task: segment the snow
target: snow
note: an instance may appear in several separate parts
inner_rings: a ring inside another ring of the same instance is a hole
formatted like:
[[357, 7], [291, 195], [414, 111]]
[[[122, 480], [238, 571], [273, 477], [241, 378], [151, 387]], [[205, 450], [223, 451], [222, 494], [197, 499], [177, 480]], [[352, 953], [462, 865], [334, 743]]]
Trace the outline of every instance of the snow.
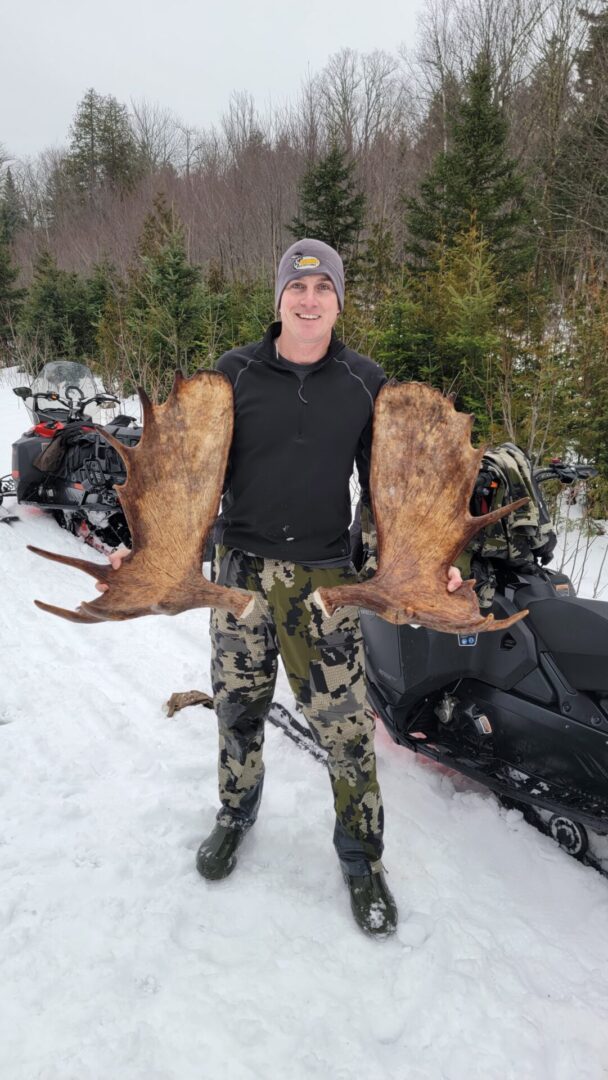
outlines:
[[[0, 526], [2, 691], [0, 707], [0, 972], [0, 1076], [9, 1080], [347, 1080], [604, 1080], [608, 1075], [608, 882], [527, 825], [518, 811], [505, 811], [489, 793], [395, 746], [382, 729], [376, 739], [386, 814], [386, 867], [402, 918], [393, 939], [370, 941], [355, 926], [331, 842], [333, 822], [329, 783], [322, 766], [269, 725], [266, 744], [266, 788], [259, 822], [243, 843], [236, 872], [223, 882], [205, 883], [193, 868], [197, 846], [212, 826], [216, 804], [216, 733], [213, 713], [196, 706], [167, 719], [161, 707], [174, 690], [210, 689], [206, 612], [79, 627], [36, 610], [33, 598], [71, 607], [93, 594], [91, 581], [76, 571], [41, 560], [26, 550], [27, 543], [82, 555], [82, 545], [43, 516], [19, 507], [19, 523]], [[0, 446], [4, 472], [10, 468], [10, 444], [28, 424], [24, 407], [9, 389], [20, 377], [6, 372], [0, 381]], [[284, 676], [276, 698], [294, 708]]]

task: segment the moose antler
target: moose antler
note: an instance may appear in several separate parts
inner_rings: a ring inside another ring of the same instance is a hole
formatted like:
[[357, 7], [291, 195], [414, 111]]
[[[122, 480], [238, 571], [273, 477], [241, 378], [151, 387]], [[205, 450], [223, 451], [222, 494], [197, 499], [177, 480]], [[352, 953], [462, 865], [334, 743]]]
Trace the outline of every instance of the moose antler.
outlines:
[[469, 504], [484, 449], [475, 450], [469, 441], [473, 417], [456, 411], [451, 401], [430, 387], [420, 383], [387, 384], [377, 397], [374, 416], [370, 487], [378, 538], [378, 570], [372, 579], [362, 584], [317, 589], [314, 598], [328, 614], [344, 604], [367, 608], [393, 624], [412, 623], [443, 632], [475, 632], [507, 628], [527, 614], [526, 610], [500, 621], [481, 617], [472, 579], [453, 593], [447, 593], [447, 569], [477, 531], [503, 517], [527, 501], [522, 499], [480, 517], [469, 514]]
[[217, 512], [231, 442], [233, 423], [232, 389], [229, 380], [218, 372], [200, 372], [186, 380], [178, 370], [167, 402], [154, 407], [141, 387], [139, 393], [143, 409], [144, 430], [136, 447], [128, 448], [101, 428], [97, 428], [125, 463], [127, 479], [117, 491], [132, 537], [132, 549], [118, 570], [89, 561], [48, 552], [29, 545], [30, 550], [46, 558], [83, 570], [110, 587], [97, 600], [81, 604], [76, 612], [35, 601], [39, 608], [75, 622], [92, 623], [104, 620], [123, 620], [154, 613], [175, 614], [192, 608], [211, 606], [228, 610], [240, 619], [253, 605], [253, 594], [212, 584], [201, 575], [206, 536]]

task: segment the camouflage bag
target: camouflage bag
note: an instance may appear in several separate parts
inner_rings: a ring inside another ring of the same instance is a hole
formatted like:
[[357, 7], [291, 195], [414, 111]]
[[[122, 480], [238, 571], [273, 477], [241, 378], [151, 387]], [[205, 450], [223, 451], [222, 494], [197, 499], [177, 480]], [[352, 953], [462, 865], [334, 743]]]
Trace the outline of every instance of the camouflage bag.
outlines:
[[485, 452], [472, 500], [471, 510], [476, 516], [524, 497], [528, 498], [528, 503], [475, 536], [457, 563], [464, 575], [473, 574], [477, 581], [477, 590], [482, 608], [490, 607], [495, 589], [493, 563], [497, 561], [517, 568], [550, 561], [557, 539], [545, 500], [534, 477], [532, 464], [526, 453], [514, 444], [508, 442]]

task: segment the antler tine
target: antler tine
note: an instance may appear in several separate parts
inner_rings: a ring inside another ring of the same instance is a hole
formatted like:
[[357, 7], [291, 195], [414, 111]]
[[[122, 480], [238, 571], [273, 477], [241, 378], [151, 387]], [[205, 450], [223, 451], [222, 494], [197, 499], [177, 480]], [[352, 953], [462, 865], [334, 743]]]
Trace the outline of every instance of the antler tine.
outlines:
[[529, 503], [529, 497], [522, 498], [481, 516], [476, 517], [472, 517], [472, 521], [475, 525], [475, 532], [490, 525], [507, 516], [521, 507]]
[[[154, 406], [143, 387], [138, 386], [137, 390], [142, 408], [143, 431], [137, 447], [128, 447], [100, 425], [95, 425], [95, 429], [115, 450], [125, 465], [128, 474], [135, 453], [138, 447], [142, 445], [146, 437], [146, 433], [150, 434], [151, 428], [155, 425]], [[174, 379], [173, 389], [176, 386]]]
[[[102, 427], [98, 425], [95, 426], [97, 431], [113, 448], [118, 454], [127, 469], [127, 478], [133, 461], [133, 457], [138, 448], [150, 442], [151, 433], [157, 424], [157, 418], [155, 414], [155, 407], [143, 386], [138, 386], [137, 390], [142, 409], [143, 432], [136, 447], [128, 447]], [[170, 399], [174, 397], [183, 383], [187, 381], [181, 370], [177, 369], [174, 374], [174, 380], [167, 401], [162, 406], [156, 406], [156, 409], [162, 409]], [[118, 485], [119, 488], [125, 485]]]
[[100, 425], [95, 425], [95, 429], [113, 448], [117, 453], [127, 468], [129, 467], [129, 459], [135, 448], [131, 448], [126, 446], [122, 443], [114, 436], [112, 435]]
[[54, 552], [50, 552], [32, 545], [27, 545], [27, 549], [38, 555], [47, 559], [79, 569], [86, 573], [103, 582], [108, 582], [113, 572], [111, 566], [60, 554]]
[[[148, 443], [152, 428], [156, 425], [155, 407], [145, 390], [142, 386], [138, 386], [137, 390], [142, 409], [143, 431], [138, 446], [144, 445], [144, 438]], [[96, 430], [116, 451], [128, 470], [130, 466], [137, 447], [128, 447], [108, 432], [101, 425], [95, 425]], [[179, 392], [180, 387], [188, 381], [182, 371], [178, 368], [175, 372], [172, 387], [167, 401]], [[164, 406], [156, 406], [158, 410]]]
[[99, 618], [91, 614], [85, 614], [79, 609], [75, 611], [68, 610], [36, 600], [34, 602], [37, 607], [42, 610], [60, 617], [72, 622], [86, 624], [92, 624], [100, 622]]
[[123, 613], [117, 613], [107, 609], [107, 605], [100, 605], [99, 602], [102, 598], [88, 602], [83, 601], [79, 606], [78, 611], [85, 613], [93, 622], [100, 621], [124, 621], [128, 616]]
[[[142, 408], [142, 417], [144, 432], [147, 424], [148, 425], [155, 422], [154, 411], [154, 406], [143, 386], [138, 386], [137, 389], [138, 394]], [[172, 394], [176, 383], [175, 378], [169, 397]]]
[[[495, 620], [495, 616], [491, 613], [483, 619], [484, 629], [493, 630], [501, 630], [501, 631], [510, 627], [524, 618], [529, 614], [529, 609], [525, 609], [503, 619]], [[494, 625], [487, 626], [488, 621], [494, 623]]]

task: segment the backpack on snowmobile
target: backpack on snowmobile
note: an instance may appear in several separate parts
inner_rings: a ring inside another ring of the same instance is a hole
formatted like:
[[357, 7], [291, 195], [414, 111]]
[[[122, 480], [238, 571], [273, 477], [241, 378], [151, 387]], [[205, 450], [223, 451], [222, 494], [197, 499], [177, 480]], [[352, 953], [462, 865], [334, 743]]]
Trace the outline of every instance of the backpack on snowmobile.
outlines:
[[477, 590], [481, 608], [487, 608], [491, 605], [495, 589], [495, 577], [492, 564], [496, 559], [517, 569], [529, 568], [539, 563], [545, 565], [550, 561], [557, 541], [557, 537], [545, 500], [535, 479], [532, 464], [527, 454], [513, 443], [507, 442], [485, 452], [478, 480], [472, 497], [471, 510], [475, 515], [481, 515], [508, 503], [526, 497], [526, 504], [475, 536], [458, 562], [463, 575], [473, 574], [477, 581]]
[[[125, 468], [117, 453], [88, 421], [77, 421], [69, 424], [56, 433], [48, 445], [44, 447], [32, 464], [40, 471], [64, 478], [71, 477], [77, 481], [104, 487], [110, 486], [110, 482], [123, 483], [125, 476]], [[124, 440], [128, 444], [138, 440], [128, 438]], [[116, 422], [115, 420], [111, 429], [114, 435]]]

